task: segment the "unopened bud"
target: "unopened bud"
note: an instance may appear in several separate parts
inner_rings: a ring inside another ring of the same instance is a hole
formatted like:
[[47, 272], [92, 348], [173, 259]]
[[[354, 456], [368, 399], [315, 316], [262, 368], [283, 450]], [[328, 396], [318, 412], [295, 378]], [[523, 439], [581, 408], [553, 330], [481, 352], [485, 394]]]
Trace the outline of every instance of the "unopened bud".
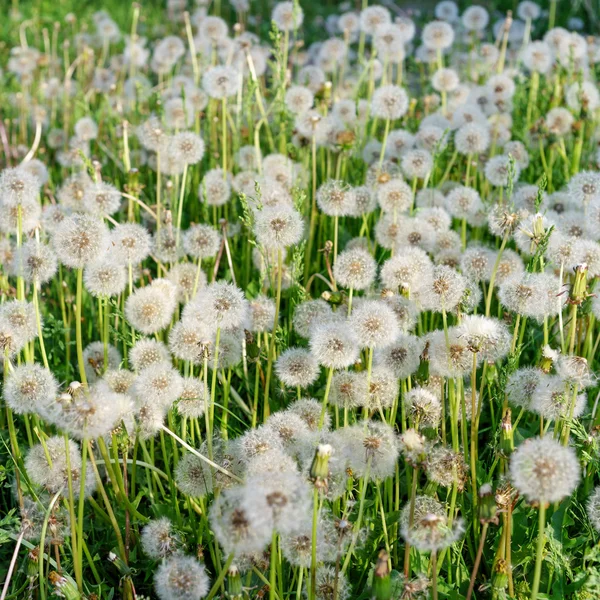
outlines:
[[497, 523], [498, 520], [497, 515], [497, 507], [491, 484], [487, 483], [480, 487], [479, 492], [479, 496], [480, 500], [479, 505], [479, 519], [481, 523]]
[[501, 441], [500, 445], [503, 455], [507, 457], [511, 455], [514, 450], [514, 440], [511, 410], [508, 408], [501, 424]]
[[587, 297], [587, 279], [588, 267], [586, 263], [575, 266], [575, 279], [571, 291], [570, 301], [572, 304], [581, 305]]
[[317, 482], [325, 482], [329, 475], [329, 469], [328, 464], [332, 451], [332, 447], [328, 444], [320, 444], [316, 450], [310, 470], [310, 477]]
[[227, 597], [233, 600], [243, 597], [243, 587], [240, 573], [238, 568], [234, 564], [228, 569], [227, 590]]
[[390, 600], [392, 597], [392, 583], [390, 575], [389, 560], [389, 555], [385, 550], [381, 550], [378, 556], [377, 562], [374, 570], [372, 588], [372, 597], [376, 600]]

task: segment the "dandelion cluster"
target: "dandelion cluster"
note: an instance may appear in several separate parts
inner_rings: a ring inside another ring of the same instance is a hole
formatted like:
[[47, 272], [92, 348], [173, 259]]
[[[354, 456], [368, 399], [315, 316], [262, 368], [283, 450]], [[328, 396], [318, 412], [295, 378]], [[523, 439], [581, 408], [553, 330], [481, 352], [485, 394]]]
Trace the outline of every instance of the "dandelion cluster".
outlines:
[[463, 7], [452, 0], [421, 7], [380, 4], [180, 0], [121, 8], [112, 0], [73, 13], [15, 0], [6, 12], [0, 57], [0, 357], [4, 467], [0, 495], [5, 511], [0, 559], [7, 566], [1, 598], [250, 598], [327, 600], [465, 597], [532, 598], [558, 591], [566, 598], [596, 598], [595, 532], [600, 530], [598, 387], [600, 236], [599, 39], [592, 4], [520, 1], [506, 14], [497, 2]]

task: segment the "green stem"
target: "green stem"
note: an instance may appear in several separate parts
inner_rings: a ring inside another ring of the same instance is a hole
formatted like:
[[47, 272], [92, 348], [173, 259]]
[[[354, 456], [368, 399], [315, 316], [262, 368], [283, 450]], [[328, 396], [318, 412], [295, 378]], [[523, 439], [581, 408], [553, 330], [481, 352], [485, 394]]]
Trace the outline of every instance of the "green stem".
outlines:
[[546, 505], [542, 502], [539, 507], [538, 534], [536, 550], [536, 557], [534, 573], [534, 577], [531, 594], [531, 600], [536, 600], [538, 595], [539, 587], [540, 583], [542, 566], [544, 545], [545, 545], [545, 532], [546, 510]]
[[87, 380], [85, 372], [85, 365], [83, 357], [82, 328], [81, 319], [82, 321], [82, 298], [83, 276], [83, 270], [81, 267], [77, 272], [76, 303], [76, 345], [78, 365], [81, 382], [84, 386], [87, 386]]

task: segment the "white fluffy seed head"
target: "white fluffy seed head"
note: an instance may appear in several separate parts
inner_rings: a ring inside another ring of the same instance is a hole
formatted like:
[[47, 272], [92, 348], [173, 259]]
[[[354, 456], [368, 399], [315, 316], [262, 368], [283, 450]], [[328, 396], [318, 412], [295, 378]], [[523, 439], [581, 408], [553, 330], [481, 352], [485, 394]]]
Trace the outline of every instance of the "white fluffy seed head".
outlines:
[[136, 223], [125, 223], [117, 225], [110, 233], [111, 248], [111, 255], [117, 263], [127, 265], [130, 263], [134, 265], [139, 263], [145, 259], [150, 253], [151, 243], [150, 235], [145, 227]]
[[177, 486], [181, 492], [188, 496], [196, 498], [201, 498], [211, 493], [213, 489], [211, 473], [202, 459], [191, 453], [187, 453], [179, 461], [175, 469], [174, 478]]
[[531, 438], [520, 445], [511, 456], [510, 465], [510, 477], [515, 488], [531, 502], [548, 503], [558, 502], [573, 493], [580, 480], [580, 465], [573, 448], [564, 446], [549, 436], [541, 438]]
[[150, 285], [138, 289], [128, 297], [125, 306], [125, 312], [127, 319], [136, 330], [146, 334], [153, 334], [163, 329], [169, 325], [176, 306], [176, 288], [170, 281], [163, 279], [153, 281]]
[[359, 343], [353, 328], [348, 328], [347, 325], [340, 323], [323, 323], [315, 326], [310, 333], [310, 345], [311, 351], [319, 363], [326, 368], [340, 369], [352, 365], [359, 358]]
[[140, 371], [137, 377], [132, 390], [139, 406], [146, 404], [167, 408], [171, 406], [179, 397], [183, 388], [183, 379], [177, 370], [173, 368], [170, 364], [162, 362], [148, 367]]
[[107, 369], [114, 369], [118, 368], [121, 362], [122, 358], [118, 349], [107, 343], [106, 354], [107, 361], [105, 362], [104, 342], [98, 341], [90, 343], [84, 350], [83, 353], [84, 364], [86, 375], [88, 382], [92, 383], [98, 380]]
[[294, 312], [293, 321], [294, 328], [297, 334], [304, 338], [309, 338], [313, 327], [329, 320], [333, 313], [329, 304], [320, 298], [315, 300], [309, 300], [297, 305]]
[[272, 512], [269, 508], [266, 498], [258, 494], [251, 488], [245, 486], [231, 488], [224, 490], [213, 503], [210, 512], [210, 520], [212, 529], [217, 540], [226, 554], [242, 555], [254, 552], [262, 552], [271, 539], [274, 525]]
[[130, 351], [129, 360], [131, 367], [138, 372], [152, 365], [170, 361], [169, 352], [163, 343], [154, 339], [148, 338], [143, 338], [138, 340]]
[[249, 317], [248, 304], [242, 291], [234, 285], [223, 281], [212, 283], [198, 293], [196, 297], [190, 304], [202, 321], [215, 329], [230, 330], [237, 329], [246, 325]]
[[23, 344], [30, 342], [38, 336], [38, 332], [35, 309], [32, 303], [26, 301], [16, 300], [10, 300], [0, 305], [0, 320], [5, 323], [14, 339], [14, 341]]
[[16, 414], [37, 413], [44, 413], [50, 405], [54, 402], [58, 392], [58, 384], [51, 372], [40, 365], [33, 363], [18, 366], [13, 369], [8, 376], [4, 390], [4, 397], [7, 404]]
[[107, 298], [119, 295], [125, 288], [127, 281], [127, 274], [124, 267], [114, 261], [105, 259], [106, 260], [97, 261], [87, 265], [84, 270], [84, 284], [88, 292], [95, 297]]
[[36, 201], [40, 185], [40, 181], [32, 173], [20, 166], [18, 167], [4, 169], [0, 175], [0, 203], [5, 209], [19, 205], [27, 202]]
[[317, 191], [317, 203], [320, 209], [326, 214], [330, 216], [345, 216], [351, 214], [354, 208], [353, 189], [348, 186], [345, 182], [337, 180], [329, 180], [321, 185]]
[[181, 541], [180, 537], [173, 529], [171, 521], [166, 517], [162, 517], [152, 520], [143, 528], [140, 538], [143, 551], [150, 558], [154, 560], [159, 560], [167, 558], [176, 552], [181, 546]]
[[217, 254], [220, 246], [221, 238], [218, 232], [213, 228], [208, 225], [199, 224], [190, 226], [185, 232], [183, 238], [184, 249], [187, 254], [195, 258], [201, 259], [213, 257]]
[[342, 252], [338, 256], [333, 268], [333, 273], [337, 283], [344, 287], [356, 290], [364, 290], [371, 286], [375, 278], [377, 266], [375, 260], [368, 251], [360, 247], [356, 247]]
[[450, 526], [445, 508], [441, 503], [431, 496], [416, 496], [414, 504], [409, 502], [402, 510], [400, 520], [402, 537], [412, 546], [418, 550], [425, 552], [438, 551], [451, 545], [459, 539], [464, 531], [464, 526], [461, 519], [457, 519]]
[[82, 204], [85, 210], [92, 215], [101, 218], [113, 214], [119, 210], [121, 203], [121, 193], [117, 188], [110, 184], [102, 181], [98, 181], [93, 183], [86, 188], [83, 197]]
[[217, 99], [223, 99], [235, 94], [238, 88], [240, 80], [240, 76], [235, 68], [224, 66], [216, 66], [210, 68], [204, 72], [202, 83], [204, 91], [212, 98]]
[[296, 244], [301, 240], [304, 228], [302, 216], [293, 208], [285, 206], [265, 208], [255, 213], [254, 231], [258, 243], [269, 250], [283, 250], [291, 246]]
[[390, 120], [395, 120], [400, 118], [407, 112], [409, 104], [408, 96], [403, 88], [395, 85], [380, 86], [374, 93], [372, 100], [371, 109], [373, 116], [383, 119]]
[[318, 378], [320, 371], [316, 358], [308, 350], [301, 348], [288, 348], [279, 357], [276, 363], [275, 368], [278, 377], [287, 387], [294, 387], [307, 388]]
[[353, 331], [357, 339], [359, 346], [363, 348], [385, 348], [393, 343], [400, 331], [395, 314], [389, 305], [381, 300], [362, 300], [357, 304], [348, 320], [348, 324]]
[[16, 251], [12, 260], [12, 272], [21, 277], [28, 283], [36, 284], [39, 287], [51, 279], [57, 270], [57, 259], [55, 254], [50, 246], [35, 239], [30, 239], [22, 245], [20, 250]]
[[106, 225], [99, 219], [83, 214], [75, 214], [65, 218], [58, 226], [53, 237], [54, 247], [59, 260], [67, 267], [79, 269], [98, 259], [109, 248], [109, 234]]

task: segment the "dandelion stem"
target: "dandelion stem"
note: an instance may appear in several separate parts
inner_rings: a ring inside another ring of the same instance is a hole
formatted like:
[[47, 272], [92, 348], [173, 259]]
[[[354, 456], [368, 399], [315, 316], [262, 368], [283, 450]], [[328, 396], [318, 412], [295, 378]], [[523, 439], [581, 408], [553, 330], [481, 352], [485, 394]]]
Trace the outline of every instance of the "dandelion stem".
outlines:
[[536, 600], [538, 595], [539, 587], [540, 583], [544, 548], [545, 544], [545, 533], [546, 507], [543, 501], [539, 504], [538, 534], [536, 552], [536, 556], [534, 572], [534, 579], [532, 584], [530, 600]]

